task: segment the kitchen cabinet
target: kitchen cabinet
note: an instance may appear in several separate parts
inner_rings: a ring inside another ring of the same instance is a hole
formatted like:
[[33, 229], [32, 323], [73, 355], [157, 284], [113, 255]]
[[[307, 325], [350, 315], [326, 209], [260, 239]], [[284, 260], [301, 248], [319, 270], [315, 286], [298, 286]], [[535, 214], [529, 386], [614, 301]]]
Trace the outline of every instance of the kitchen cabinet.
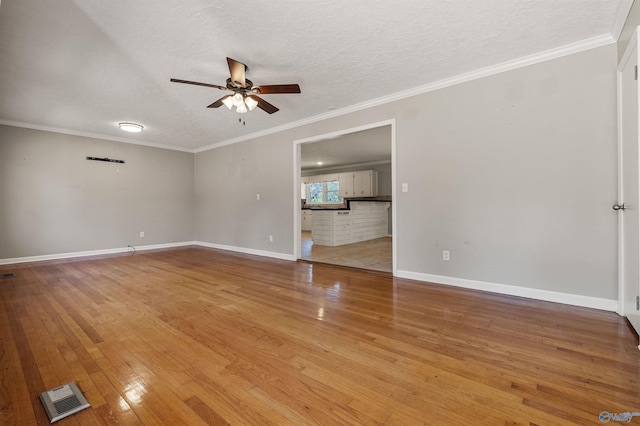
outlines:
[[301, 230], [304, 231], [312, 231], [313, 221], [313, 215], [311, 210], [302, 210], [301, 213]]
[[328, 210], [317, 210], [314, 214], [314, 221], [312, 231], [313, 244], [332, 246], [336, 246], [350, 243], [351, 233], [351, 220], [350, 216], [351, 212], [347, 210], [334, 211]]
[[346, 173], [339, 173], [339, 183], [340, 193], [342, 198], [349, 197], [354, 197], [354, 181], [353, 172], [348, 172]]
[[377, 196], [378, 188], [378, 180], [377, 171], [373, 170], [363, 170], [365, 171], [346, 172], [335, 174], [326, 175], [308, 176], [302, 178], [303, 184], [301, 191], [302, 198], [306, 198], [306, 184], [312, 182], [326, 182], [339, 181], [339, 189], [341, 198], [366, 197], [370, 197]]
[[377, 171], [369, 170], [359, 171], [343, 173], [340, 173], [339, 177], [340, 187], [340, 193], [343, 198], [356, 197], [371, 197], [377, 195]]
[[362, 171], [354, 172], [354, 193], [356, 197], [368, 197], [377, 195], [377, 172], [369, 170], [370, 171]]
[[389, 202], [358, 201], [350, 203], [350, 210], [314, 210], [313, 216], [312, 237], [314, 245], [338, 246], [388, 236], [388, 210], [390, 206]]
[[384, 237], [388, 235], [388, 210], [391, 203], [377, 202], [367, 202], [360, 201], [356, 202], [351, 202], [351, 243], [359, 242]]

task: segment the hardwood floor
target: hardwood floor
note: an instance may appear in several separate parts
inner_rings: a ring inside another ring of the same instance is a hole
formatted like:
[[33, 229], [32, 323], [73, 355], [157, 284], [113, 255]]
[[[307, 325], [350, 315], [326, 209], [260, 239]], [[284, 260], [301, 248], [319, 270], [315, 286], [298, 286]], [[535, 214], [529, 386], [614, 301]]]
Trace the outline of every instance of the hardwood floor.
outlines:
[[283, 261], [204, 248], [190, 247], [115, 257], [0, 266], [0, 273], [14, 272], [17, 277], [0, 280], [0, 424], [49, 424], [37, 394], [73, 380], [79, 384], [92, 407], [61, 421], [65, 425], [122, 424], [209, 424], [296, 425], [427, 424], [431, 425], [600, 424], [599, 413], [640, 412], [640, 356], [637, 339], [624, 319], [613, 313], [411, 281], [378, 274], [327, 265]]
[[311, 261], [359, 268], [383, 272], [392, 272], [392, 237], [386, 237], [350, 244], [332, 247], [313, 244], [312, 234], [308, 231], [302, 231], [301, 256], [302, 259]]

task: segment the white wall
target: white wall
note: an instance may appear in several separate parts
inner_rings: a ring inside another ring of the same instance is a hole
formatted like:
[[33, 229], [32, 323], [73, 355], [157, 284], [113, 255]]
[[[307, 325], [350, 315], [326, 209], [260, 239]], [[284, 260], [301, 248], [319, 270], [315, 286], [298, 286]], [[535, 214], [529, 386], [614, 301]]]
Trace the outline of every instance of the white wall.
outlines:
[[[194, 199], [194, 154], [9, 126], [0, 126], [0, 260], [121, 248], [194, 241], [193, 215]], [[124, 164], [90, 161], [86, 160], [87, 156], [106, 157], [124, 160]], [[140, 230], [145, 232], [145, 238], [138, 237]]]
[[[292, 141], [391, 119], [396, 119], [396, 184], [409, 183], [410, 192], [404, 194], [396, 187], [398, 270], [417, 276], [441, 276], [613, 300], [617, 298], [616, 217], [610, 207], [616, 197], [616, 44], [610, 45], [533, 65], [244, 142], [196, 154], [197, 236], [204, 241], [259, 250], [269, 250], [293, 256], [293, 186]], [[270, 201], [255, 202], [255, 192], [268, 191]], [[442, 262], [442, 249], [451, 250], [451, 262]], [[265, 234], [275, 233], [277, 244], [268, 244]]]

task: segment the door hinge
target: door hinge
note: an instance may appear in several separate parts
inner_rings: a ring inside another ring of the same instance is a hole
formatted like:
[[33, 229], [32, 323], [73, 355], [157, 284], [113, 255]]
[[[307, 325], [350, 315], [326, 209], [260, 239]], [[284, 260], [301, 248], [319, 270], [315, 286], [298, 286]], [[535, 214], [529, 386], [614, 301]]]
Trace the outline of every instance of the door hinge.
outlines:
[[640, 312], [640, 296], [636, 296], [636, 310], [639, 310]]
[[634, 68], [634, 80], [638, 81], [638, 66], [637, 64]]

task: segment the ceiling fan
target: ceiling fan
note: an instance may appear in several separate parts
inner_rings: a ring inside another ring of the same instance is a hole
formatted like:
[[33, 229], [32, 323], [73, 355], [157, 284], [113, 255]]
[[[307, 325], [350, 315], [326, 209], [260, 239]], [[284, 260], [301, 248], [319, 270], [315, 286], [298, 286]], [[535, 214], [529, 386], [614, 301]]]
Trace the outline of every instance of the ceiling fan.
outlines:
[[279, 109], [256, 95], [277, 94], [289, 94], [302, 93], [298, 84], [263, 85], [255, 87], [251, 80], [247, 79], [245, 75], [249, 68], [244, 64], [231, 58], [227, 57], [227, 61], [231, 77], [227, 79], [226, 86], [196, 82], [172, 78], [170, 82], [182, 83], [215, 88], [227, 91], [232, 91], [233, 93], [222, 97], [211, 104], [206, 108], [217, 108], [224, 105], [230, 109], [235, 105], [237, 113], [244, 113], [252, 110], [257, 107], [270, 114], [276, 113]]

